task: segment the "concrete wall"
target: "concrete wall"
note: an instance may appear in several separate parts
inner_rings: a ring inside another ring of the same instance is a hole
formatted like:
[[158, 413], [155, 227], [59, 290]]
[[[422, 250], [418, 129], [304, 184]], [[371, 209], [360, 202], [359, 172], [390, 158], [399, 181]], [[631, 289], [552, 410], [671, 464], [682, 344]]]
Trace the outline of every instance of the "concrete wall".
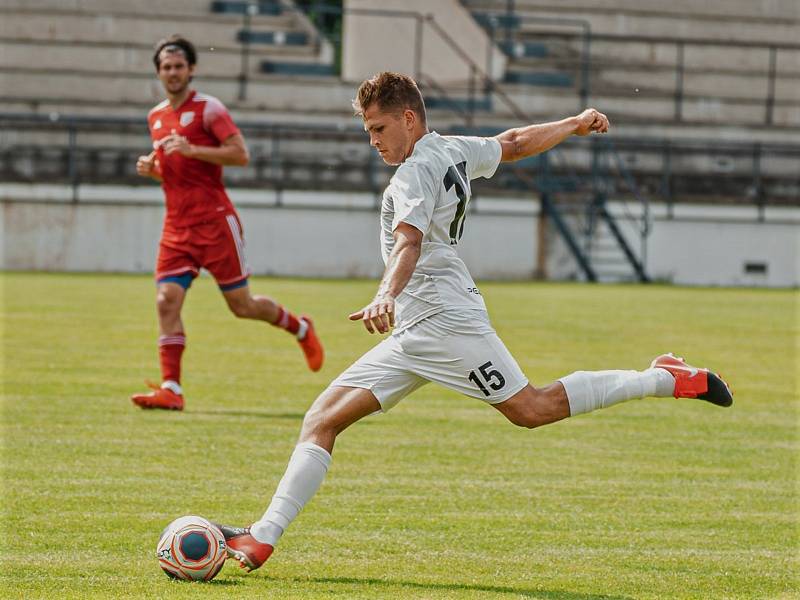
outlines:
[[[161, 191], [156, 187], [82, 186], [77, 204], [71, 204], [71, 190], [65, 186], [0, 184], [2, 207], [2, 268], [20, 270], [152, 272], [163, 213]], [[654, 278], [689, 285], [800, 286], [800, 208], [769, 209], [760, 223], [755, 209], [692, 205], [677, 208], [670, 218], [664, 206], [653, 207], [653, 231], [648, 242], [647, 269]], [[248, 262], [256, 274], [320, 277], [378, 277], [382, 271], [378, 243], [378, 219], [373, 195], [305, 192], [284, 192], [279, 199], [272, 191], [234, 190], [230, 194], [240, 210], [245, 230]], [[477, 279], [528, 279], [534, 274], [538, 244], [536, 203], [531, 200], [513, 200], [482, 197], [474, 200], [459, 251]], [[552, 279], [576, 278], [578, 268], [556, 236], [549, 231], [547, 270]], [[765, 263], [766, 273], [747, 273], [747, 263]], [[632, 228], [620, 221], [634, 248], [638, 247]], [[612, 211], [622, 212], [621, 205], [612, 205]]]
[[[3, 269], [19, 270], [148, 272], [153, 269], [163, 214], [161, 189], [155, 186], [130, 187], [82, 186], [78, 204], [71, 204], [71, 190], [65, 186], [1, 184]], [[234, 190], [229, 194], [239, 210], [244, 226], [248, 264], [256, 274], [320, 277], [378, 277], [383, 271], [378, 242], [378, 218], [373, 195], [308, 192], [284, 192], [279, 200], [272, 191]], [[479, 278], [528, 278], [533, 274], [535, 263], [535, 220], [532, 203], [511, 202], [509, 207], [469, 217], [466, 224], [467, 240], [460, 252]], [[487, 239], [509, 239], [508, 245], [486, 244]]]
[[[415, 50], [417, 42], [416, 20], [412, 18], [349, 13], [345, 15], [342, 56], [342, 78], [348, 81], [361, 81], [380, 71], [390, 70], [402, 72], [413, 76], [431, 78], [444, 85], [468, 81], [470, 76], [469, 64], [428, 24], [423, 24], [421, 31], [421, 73], [415, 73]], [[345, 0], [346, 10], [363, 10], [398, 11], [432, 17], [475, 64], [495, 78], [502, 77], [505, 67], [505, 55], [492, 46], [486, 33], [480, 28], [466, 9], [456, 0]]]
[[[800, 208], [770, 208], [765, 214], [765, 221], [760, 223], [757, 208], [704, 205], [677, 206], [670, 218], [665, 205], [655, 205], [653, 209], [653, 229], [648, 241], [646, 267], [653, 279], [695, 285], [794, 287], [800, 286]], [[629, 241], [637, 248], [631, 227], [621, 220]], [[748, 272], [747, 265], [764, 265], [765, 273]], [[612, 206], [612, 211], [621, 214], [620, 205]]]

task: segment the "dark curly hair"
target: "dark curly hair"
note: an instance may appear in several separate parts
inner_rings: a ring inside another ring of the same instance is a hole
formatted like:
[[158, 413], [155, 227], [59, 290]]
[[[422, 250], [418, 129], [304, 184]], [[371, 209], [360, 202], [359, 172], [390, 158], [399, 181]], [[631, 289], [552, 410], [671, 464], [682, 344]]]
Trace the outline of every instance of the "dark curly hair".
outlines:
[[153, 56], [153, 62], [157, 72], [160, 67], [160, 55], [162, 51], [166, 49], [169, 53], [179, 51], [183, 53], [187, 61], [190, 66], [195, 65], [197, 61], [197, 55], [195, 47], [190, 41], [178, 34], [173, 34], [167, 38], [163, 39], [156, 44], [155, 48], [155, 52]]

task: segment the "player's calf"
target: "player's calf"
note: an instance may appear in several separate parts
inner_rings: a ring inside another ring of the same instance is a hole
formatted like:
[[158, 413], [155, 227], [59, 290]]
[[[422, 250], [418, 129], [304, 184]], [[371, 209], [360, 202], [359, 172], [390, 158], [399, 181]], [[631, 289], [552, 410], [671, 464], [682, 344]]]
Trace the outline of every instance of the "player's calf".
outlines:
[[530, 429], [558, 421], [570, 416], [569, 404], [563, 385], [557, 382], [540, 390], [528, 385], [508, 399], [493, 406], [498, 410], [513, 424]]

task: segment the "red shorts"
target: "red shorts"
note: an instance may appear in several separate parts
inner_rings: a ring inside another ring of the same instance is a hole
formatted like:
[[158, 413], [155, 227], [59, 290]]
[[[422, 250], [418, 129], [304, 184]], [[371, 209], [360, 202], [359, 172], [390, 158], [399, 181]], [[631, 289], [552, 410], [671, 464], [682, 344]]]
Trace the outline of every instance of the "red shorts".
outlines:
[[186, 287], [199, 272], [199, 268], [204, 268], [212, 274], [220, 288], [225, 291], [246, 285], [249, 272], [244, 255], [244, 244], [242, 228], [237, 215], [230, 214], [187, 227], [175, 227], [166, 222], [162, 233], [156, 267], [156, 282], [174, 281]]

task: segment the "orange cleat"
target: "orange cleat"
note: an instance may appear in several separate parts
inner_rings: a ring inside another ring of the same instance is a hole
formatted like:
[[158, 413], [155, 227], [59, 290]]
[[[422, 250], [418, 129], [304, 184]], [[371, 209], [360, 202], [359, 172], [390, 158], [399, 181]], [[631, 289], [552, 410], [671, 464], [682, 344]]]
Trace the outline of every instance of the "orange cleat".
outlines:
[[315, 372], [320, 370], [322, 366], [324, 358], [324, 353], [323, 348], [315, 332], [314, 326], [310, 317], [304, 315], [300, 318], [307, 323], [307, 330], [303, 339], [298, 341], [303, 351], [309, 368]]
[[721, 377], [705, 368], [698, 368], [688, 365], [683, 358], [675, 357], [671, 352], [657, 357], [651, 362], [651, 368], [662, 368], [671, 373], [675, 378], [675, 385], [674, 394], [675, 398], [695, 398], [704, 400], [716, 405], [724, 407], [732, 406], [733, 400], [731, 390]]
[[227, 550], [229, 557], [235, 559], [240, 563], [240, 567], [247, 570], [248, 572], [259, 568], [271, 555], [274, 549], [272, 545], [259, 542], [250, 534], [250, 528], [241, 528], [228, 526], [219, 524], [215, 524], [223, 534], [227, 545]]
[[131, 401], [136, 405], [144, 409], [152, 409], [183, 410], [184, 404], [184, 400], [182, 395], [178, 394], [167, 388], [162, 388], [155, 384], [149, 381], [145, 383], [155, 391], [145, 394], [135, 394], [131, 396]]

